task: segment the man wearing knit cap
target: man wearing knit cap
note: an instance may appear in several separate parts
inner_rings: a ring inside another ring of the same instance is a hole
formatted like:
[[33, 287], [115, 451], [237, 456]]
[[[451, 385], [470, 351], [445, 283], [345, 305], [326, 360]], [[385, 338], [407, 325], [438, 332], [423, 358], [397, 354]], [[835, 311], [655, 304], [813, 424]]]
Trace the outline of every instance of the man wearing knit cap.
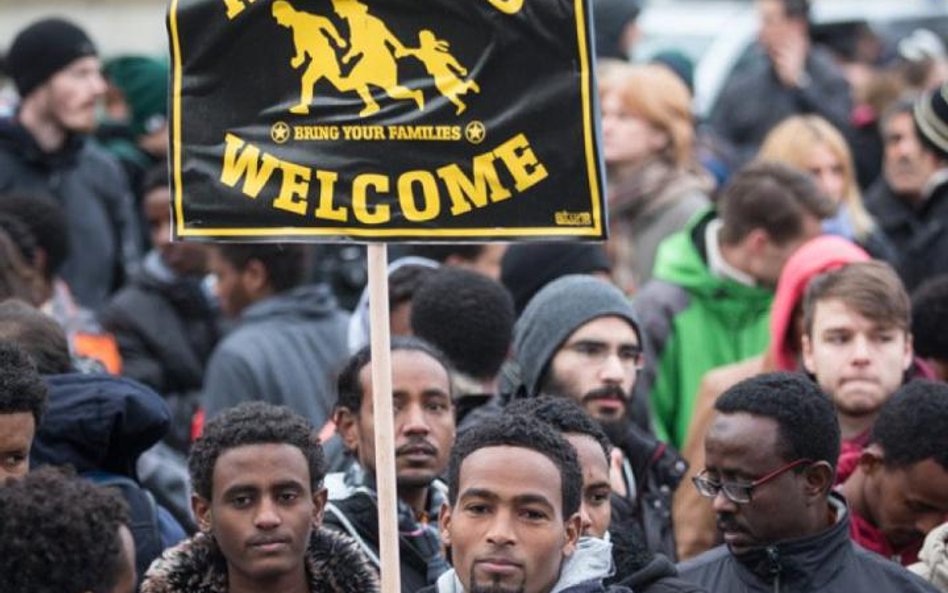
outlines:
[[626, 296], [615, 286], [591, 276], [569, 274], [549, 284], [530, 301], [515, 327], [514, 356], [520, 369], [523, 395], [533, 397], [542, 394], [568, 397], [578, 402], [590, 416], [601, 424], [618, 450], [612, 461], [617, 491], [628, 497], [636, 508], [635, 515], [645, 535], [649, 549], [675, 558], [675, 550], [670, 517], [671, 496], [686, 468], [679, 455], [653, 437], [632, 419], [640, 410], [632, 400], [632, 394], [643, 359], [638, 318]]
[[111, 292], [119, 286], [138, 259], [137, 227], [127, 182], [118, 164], [85, 138], [96, 126], [96, 107], [106, 88], [95, 46], [84, 31], [68, 21], [53, 18], [36, 22], [19, 33], [8, 50], [6, 65], [22, 100], [13, 118], [0, 119], [0, 193], [16, 190], [42, 190], [50, 192], [58, 198], [69, 222], [70, 255], [62, 269], [62, 274], [80, 304], [93, 310], [101, 307]]
[[908, 290], [912, 291], [925, 280], [940, 274], [948, 273], [948, 185], [948, 84], [921, 97], [915, 104], [913, 118], [924, 158], [933, 164], [934, 173], [929, 177], [923, 189], [920, 201], [915, 205], [911, 233], [895, 239], [900, 258], [896, 267]]

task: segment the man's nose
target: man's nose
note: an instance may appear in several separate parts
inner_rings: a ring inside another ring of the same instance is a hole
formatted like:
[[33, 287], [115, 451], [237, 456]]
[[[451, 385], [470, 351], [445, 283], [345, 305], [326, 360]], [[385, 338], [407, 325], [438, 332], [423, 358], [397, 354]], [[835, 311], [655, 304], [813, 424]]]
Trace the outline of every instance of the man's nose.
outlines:
[[276, 504], [270, 497], [264, 497], [254, 518], [254, 523], [257, 528], [262, 529], [272, 529], [278, 526], [282, 523], [282, 519], [277, 511]]
[[494, 514], [488, 530], [486, 540], [491, 544], [495, 546], [508, 546], [513, 544], [516, 540], [513, 525], [514, 518], [510, 512], [506, 510], [500, 509]]
[[427, 434], [431, 430], [422, 404], [412, 404], [405, 407], [400, 413], [398, 419], [402, 427], [402, 432], [412, 434]]
[[625, 377], [625, 368], [617, 353], [608, 353], [601, 363], [600, 368], [600, 377], [604, 382], [613, 383], [621, 383]]

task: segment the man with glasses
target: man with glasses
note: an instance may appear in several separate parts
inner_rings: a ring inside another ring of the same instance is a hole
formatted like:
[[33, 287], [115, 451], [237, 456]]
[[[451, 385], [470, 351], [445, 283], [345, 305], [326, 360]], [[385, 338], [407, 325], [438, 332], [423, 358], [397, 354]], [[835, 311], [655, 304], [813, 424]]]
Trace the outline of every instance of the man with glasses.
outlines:
[[639, 323], [630, 302], [617, 287], [587, 275], [569, 275], [560, 278], [543, 288], [527, 305], [514, 330], [514, 357], [519, 366], [522, 394], [531, 397], [543, 394], [569, 398], [580, 404], [587, 414], [599, 423], [617, 448], [611, 461], [616, 491], [628, 498], [635, 508], [635, 515], [645, 534], [649, 549], [674, 558], [675, 550], [670, 514], [671, 497], [687, 467], [676, 452], [647, 433], [635, 420], [647, 422], [647, 418], [635, 417], [639, 412], [631, 395], [643, 360]]
[[832, 403], [803, 374], [775, 373], [747, 379], [725, 392], [715, 404], [717, 415], [705, 440], [706, 468], [693, 479], [700, 493], [711, 499], [725, 544], [680, 565], [680, 576], [703, 586], [712, 593], [729, 593], [733, 591], [820, 591], [826, 593], [875, 592], [934, 592], [933, 588], [904, 569], [855, 545], [849, 537], [850, 512], [843, 497], [831, 492], [840, 446], [840, 431]]

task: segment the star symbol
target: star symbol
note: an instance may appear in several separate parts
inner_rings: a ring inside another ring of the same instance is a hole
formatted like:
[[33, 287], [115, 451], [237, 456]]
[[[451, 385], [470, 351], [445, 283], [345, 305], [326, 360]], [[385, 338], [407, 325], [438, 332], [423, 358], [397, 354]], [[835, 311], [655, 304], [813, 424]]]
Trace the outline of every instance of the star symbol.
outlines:
[[486, 135], [486, 129], [483, 123], [479, 121], [472, 121], [465, 127], [465, 136], [468, 141], [473, 144], [478, 144], [482, 142]]
[[284, 144], [290, 139], [290, 126], [284, 122], [276, 122], [271, 129], [271, 139], [278, 144]]

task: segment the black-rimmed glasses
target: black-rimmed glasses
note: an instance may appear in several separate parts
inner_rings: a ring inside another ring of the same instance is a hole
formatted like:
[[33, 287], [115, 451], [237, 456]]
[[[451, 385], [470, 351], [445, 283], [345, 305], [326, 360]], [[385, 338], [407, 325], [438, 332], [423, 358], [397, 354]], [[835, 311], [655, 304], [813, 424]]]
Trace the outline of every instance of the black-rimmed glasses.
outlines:
[[691, 478], [700, 495], [707, 498], [714, 499], [723, 491], [727, 499], [737, 504], [745, 504], [751, 502], [752, 493], [754, 489], [774, 479], [784, 473], [801, 465], [813, 463], [812, 459], [798, 459], [779, 468], [754, 481], [746, 483], [723, 480], [719, 481], [708, 479], [706, 470]]

